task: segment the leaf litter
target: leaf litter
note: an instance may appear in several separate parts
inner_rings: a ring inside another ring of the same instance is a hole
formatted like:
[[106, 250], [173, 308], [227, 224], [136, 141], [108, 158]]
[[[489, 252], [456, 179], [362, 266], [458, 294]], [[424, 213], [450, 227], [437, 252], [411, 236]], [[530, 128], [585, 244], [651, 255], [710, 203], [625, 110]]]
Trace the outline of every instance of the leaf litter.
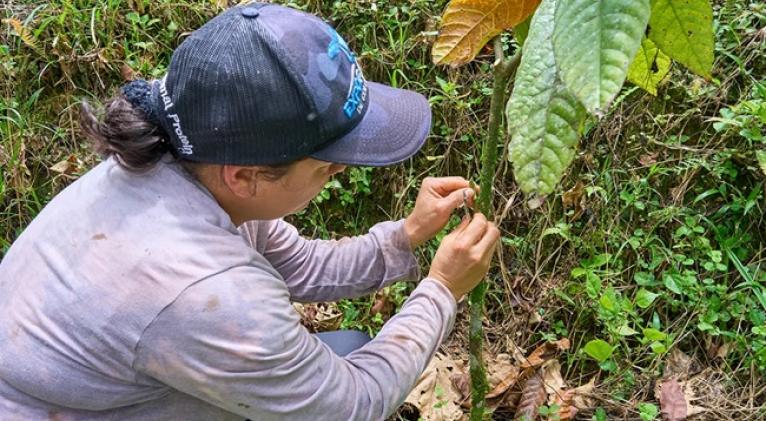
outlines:
[[[527, 355], [516, 352], [511, 355], [503, 353], [486, 357], [490, 390], [486, 397], [489, 410], [513, 414], [511, 418], [516, 420], [525, 419], [533, 420], [539, 419], [538, 409], [545, 404], [550, 408], [558, 408], [556, 413], [549, 415], [550, 419], [573, 420], [578, 411], [594, 408], [594, 402], [591, 395], [595, 387], [595, 378], [577, 388], [569, 388], [562, 375], [558, 356], [570, 348], [570, 339], [564, 338], [554, 342], [545, 342]], [[420, 418], [425, 421], [467, 420], [466, 412], [470, 407], [470, 377], [464, 360], [439, 353], [433, 359], [405, 401], [409, 405], [417, 410]]]

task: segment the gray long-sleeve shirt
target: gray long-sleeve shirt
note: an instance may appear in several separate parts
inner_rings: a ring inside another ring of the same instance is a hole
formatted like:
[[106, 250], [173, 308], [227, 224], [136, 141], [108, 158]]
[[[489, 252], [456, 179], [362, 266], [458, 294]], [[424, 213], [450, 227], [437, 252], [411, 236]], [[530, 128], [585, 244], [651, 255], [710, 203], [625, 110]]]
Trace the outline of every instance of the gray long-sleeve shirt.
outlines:
[[281, 220], [249, 222], [237, 229], [211, 195], [176, 164], [166, 160], [143, 176], [126, 172], [111, 159], [97, 166], [54, 198], [11, 247], [0, 266], [0, 420], [54, 419], [176, 420], [279, 420], [380, 420], [400, 405], [453, 323], [457, 305], [447, 288], [432, 279], [423, 279], [403, 307], [371, 342], [342, 359], [302, 327], [290, 301], [323, 301], [366, 294], [398, 280], [417, 277], [417, 266], [400, 221], [377, 224], [367, 235], [338, 241], [312, 241], [301, 238], [293, 226]]

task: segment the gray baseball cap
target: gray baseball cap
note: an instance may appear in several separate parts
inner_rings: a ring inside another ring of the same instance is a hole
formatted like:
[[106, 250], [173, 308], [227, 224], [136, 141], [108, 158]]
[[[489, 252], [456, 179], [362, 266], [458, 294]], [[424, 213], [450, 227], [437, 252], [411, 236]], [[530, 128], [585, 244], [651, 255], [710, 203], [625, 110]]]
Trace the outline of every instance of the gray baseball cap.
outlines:
[[168, 133], [174, 150], [181, 158], [199, 162], [242, 165], [264, 165], [284, 163], [310, 156], [325, 161], [351, 165], [384, 166], [406, 160], [421, 148], [430, 130], [431, 114], [427, 99], [418, 93], [366, 81], [354, 53], [332, 27], [313, 15], [275, 4], [253, 3], [227, 10], [192, 33], [174, 52], [166, 76], [152, 86], [151, 101], [155, 117]]

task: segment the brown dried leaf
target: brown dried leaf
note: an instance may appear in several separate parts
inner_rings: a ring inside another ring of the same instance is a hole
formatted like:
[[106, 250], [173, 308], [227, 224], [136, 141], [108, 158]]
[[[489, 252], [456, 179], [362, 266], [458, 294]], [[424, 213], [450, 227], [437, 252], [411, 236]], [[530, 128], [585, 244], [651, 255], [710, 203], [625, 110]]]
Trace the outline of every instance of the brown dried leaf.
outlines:
[[587, 383], [574, 389], [570, 389], [557, 394], [551, 395], [553, 397], [549, 401], [549, 405], [557, 405], [560, 409], [558, 415], [559, 421], [566, 421], [573, 420], [579, 410], [589, 409], [594, 406], [592, 399], [588, 395], [592, 394], [595, 384], [595, 377]]
[[385, 319], [391, 316], [394, 310], [394, 303], [390, 298], [389, 294], [381, 290], [376, 293], [375, 298], [373, 305], [370, 310], [370, 314], [374, 316], [375, 315], [379, 314]]
[[565, 208], [578, 207], [584, 192], [584, 184], [579, 180], [572, 188], [562, 194], [562, 203]]
[[660, 387], [660, 404], [662, 416], [665, 421], [681, 421], [686, 420], [687, 414], [687, 407], [688, 403], [682, 387], [675, 378], [664, 380]]
[[560, 394], [554, 395], [554, 398], [548, 403], [559, 407], [558, 418], [559, 421], [566, 421], [573, 420], [579, 410], [572, 404], [572, 402], [574, 395], [574, 389], [570, 389], [562, 392]]
[[656, 163], [657, 161], [658, 153], [654, 152], [655, 153], [651, 153], [645, 154], [639, 157], [639, 163], [643, 166], [648, 167]]
[[432, 57], [435, 64], [445, 64], [460, 65], [470, 62], [478, 54], [488, 41], [503, 31], [516, 25], [532, 14], [539, 4], [541, 0], [452, 0], [443, 15], [442, 26], [439, 36], [433, 47]]
[[731, 349], [732, 343], [730, 342], [725, 342], [719, 343], [717, 339], [715, 341], [712, 337], [708, 336], [706, 338], [707, 350], [707, 354], [708, 358], [713, 359], [719, 359], [723, 360], [727, 356]]
[[570, 219], [572, 221], [576, 221], [580, 219], [584, 212], [585, 197], [584, 196], [584, 185], [580, 180], [573, 187], [562, 195], [562, 203], [566, 209], [573, 209], [574, 211]]
[[338, 330], [342, 321], [343, 315], [335, 303], [315, 303], [307, 304], [293, 303], [294, 307], [301, 317], [301, 324], [305, 326], [310, 332], [320, 332]]
[[589, 382], [574, 389], [574, 395], [572, 403], [577, 409], [582, 410], [593, 408], [595, 405], [593, 398], [590, 395], [592, 394], [595, 387], [595, 376]]
[[67, 159], [61, 161], [51, 166], [50, 170], [57, 173], [65, 175], [72, 175], [77, 169], [77, 159], [74, 155], [70, 155]]
[[121, 75], [124, 81], [130, 81], [134, 80], [136, 76], [136, 73], [127, 63], [123, 63], [120, 68]]
[[542, 367], [542, 376], [546, 393], [549, 395], [555, 395], [561, 392], [565, 387], [565, 383], [562, 377], [560, 370], [561, 369], [560, 364], [557, 360], [552, 360], [545, 363]]
[[463, 412], [460, 408], [461, 397], [452, 384], [451, 378], [455, 374], [463, 371], [462, 366], [443, 354], [436, 354], [404, 402], [418, 408], [422, 421], [447, 421], [458, 420], [463, 417]]
[[471, 388], [470, 383], [470, 374], [464, 371], [463, 371], [452, 374], [450, 377], [450, 380], [454, 388], [459, 394], [461, 398], [460, 405], [466, 407], [470, 407]]
[[570, 346], [570, 342], [568, 338], [563, 338], [554, 342], [547, 342], [537, 348], [522, 362], [521, 367], [523, 369], [540, 366], [545, 362], [556, 356], [559, 352], [567, 350]]
[[680, 378], [687, 378], [690, 372], [693, 363], [691, 358], [678, 348], [674, 347], [668, 355], [666, 359], [665, 367], [662, 375], [667, 378], [673, 377]]
[[521, 398], [518, 404], [514, 420], [519, 421], [532, 421], [536, 419], [538, 412], [538, 408], [546, 402], [546, 396], [545, 389], [540, 369], [538, 369], [526, 382], [523, 388]]
[[490, 379], [490, 384], [492, 388], [486, 396], [487, 399], [493, 399], [503, 394], [511, 387], [516, 384], [519, 377], [520, 371], [518, 367], [509, 364], [509, 366], [503, 373], [502, 377], [498, 376]]

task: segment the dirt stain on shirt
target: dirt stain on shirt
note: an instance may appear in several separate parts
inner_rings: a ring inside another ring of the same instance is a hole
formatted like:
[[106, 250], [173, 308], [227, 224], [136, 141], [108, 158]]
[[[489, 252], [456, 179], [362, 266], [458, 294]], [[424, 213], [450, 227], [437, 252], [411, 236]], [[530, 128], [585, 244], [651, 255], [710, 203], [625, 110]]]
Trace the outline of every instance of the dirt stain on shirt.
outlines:
[[218, 297], [215, 295], [211, 295], [207, 301], [204, 309], [203, 312], [211, 312], [217, 310], [220, 306], [220, 301]]

